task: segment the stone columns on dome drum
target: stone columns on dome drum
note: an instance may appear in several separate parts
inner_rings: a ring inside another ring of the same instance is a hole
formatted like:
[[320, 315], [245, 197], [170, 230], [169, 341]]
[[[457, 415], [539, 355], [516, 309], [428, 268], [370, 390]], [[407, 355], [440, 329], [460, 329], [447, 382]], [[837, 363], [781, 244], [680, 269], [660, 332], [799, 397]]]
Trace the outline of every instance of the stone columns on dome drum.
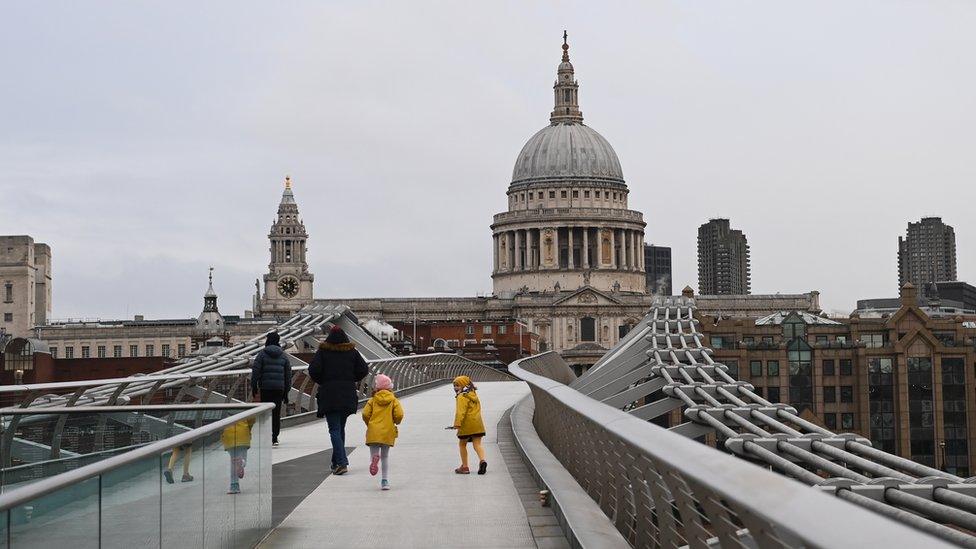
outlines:
[[610, 244], [611, 258], [610, 267], [615, 270], [618, 266], [618, 260], [616, 250], [616, 230], [610, 229]]
[[499, 270], [498, 245], [498, 238], [497, 234], [493, 236], [493, 273], [497, 273]]
[[522, 242], [521, 231], [514, 231], [515, 251], [515, 269], [520, 271], [523, 267], [523, 259], [522, 248], [523, 250]]
[[588, 236], [589, 232], [589, 228], [584, 226], [583, 231], [583, 246], [582, 261], [584, 269], [590, 269], [589, 256], [589, 240]]
[[567, 263], [570, 269], [575, 269], [576, 267], [575, 263], [573, 259], [573, 248], [575, 245], [573, 241], [573, 234], [574, 230], [573, 227], [566, 227], [566, 233], [567, 237], [566, 244], [566, 249]]

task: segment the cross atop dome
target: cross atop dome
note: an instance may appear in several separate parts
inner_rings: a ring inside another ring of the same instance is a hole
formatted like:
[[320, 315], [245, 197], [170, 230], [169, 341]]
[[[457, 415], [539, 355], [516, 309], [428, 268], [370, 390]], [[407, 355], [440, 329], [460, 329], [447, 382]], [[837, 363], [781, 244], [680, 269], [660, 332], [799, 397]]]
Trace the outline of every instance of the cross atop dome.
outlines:
[[568, 33], [564, 30], [562, 50], [562, 58], [557, 70], [557, 79], [554, 85], [554, 108], [549, 119], [553, 125], [562, 124], [582, 124], [583, 117], [578, 104], [578, 84], [575, 79], [573, 66], [569, 59]]

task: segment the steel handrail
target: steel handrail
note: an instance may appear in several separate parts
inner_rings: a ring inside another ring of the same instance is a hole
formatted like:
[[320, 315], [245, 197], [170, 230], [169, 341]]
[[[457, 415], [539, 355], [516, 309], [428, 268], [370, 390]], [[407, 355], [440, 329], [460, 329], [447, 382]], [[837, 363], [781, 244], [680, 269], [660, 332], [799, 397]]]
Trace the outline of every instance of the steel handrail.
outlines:
[[[708, 507], [722, 501], [748, 527], [759, 527], [756, 533], [769, 542], [768, 535], [780, 534], [770, 545], [824, 547], [855, 546], [945, 547], [940, 540], [856, 506], [843, 502], [790, 478], [779, 475], [647, 422], [623, 411], [595, 400], [564, 384], [526, 370], [531, 364], [554, 353], [545, 353], [514, 362], [508, 367], [511, 373], [529, 384], [535, 400], [536, 428], [543, 441], [564, 465], [573, 461], [577, 448], [570, 443], [555, 440], [570, 429], [570, 414], [600, 432], [618, 449], [622, 446], [634, 454], [626, 457], [630, 466], [620, 463], [589, 462], [590, 468], [598, 468], [590, 478], [577, 478], [612, 519], [618, 521], [627, 513], [620, 507], [628, 503], [637, 507], [643, 504], [632, 503], [640, 490], [653, 490], [651, 478], [633, 478], [635, 468], [649, 467], [645, 474], [667, 483], [673, 503], [684, 519], [701, 516], [702, 508], [714, 526], [730, 518], [713, 516]], [[549, 414], [560, 418], [559, 425], [545, 425], [546, 418], [540, 419], [540, 411], [555, 403], [559, 410], [548, 409]], [[658, 519], [662, 525], [671, 513], [670, 509], [659, 510]], [[688, 538], [695, 538], [694, 524], [685, 523]], [[594, 480], [598, 475], [604, 483], [612, 475], [613, 487]], [[681, 538], [670, 541], [687, 543]], [[559, 448], [564, 444], [570, 444], [571, 448]], [[665, 540], [659, 540], [661, 546], [666, 546]]]
[[[138, 406], [126, 407], [125, 411], [142, 409], [165, 410], [186, 410], [229, 409], [246, 408], [244, 411], [207, 425], [199, 427], [122, 454], [35, 482], [25, 486], [0, 494], [0, 511], [5, 511], [53, 492], [120, 468], [147, 457], [161, 454], [175, 447], [186, 444], [223, 429], [239, 421], [269, 411], [274, 407], [274, 403], [252, 403], [248, 404], [169, 406]], [[55, 409], [55, 413], [66, 413], [102, 411], [107, 413], [118, 412], [118, 407], [93, 407], [63, 408]], [[48, 414], [50, 410], [45, 410], [43, 414]], [[22, 413], [31, 413], [28, 409]]]

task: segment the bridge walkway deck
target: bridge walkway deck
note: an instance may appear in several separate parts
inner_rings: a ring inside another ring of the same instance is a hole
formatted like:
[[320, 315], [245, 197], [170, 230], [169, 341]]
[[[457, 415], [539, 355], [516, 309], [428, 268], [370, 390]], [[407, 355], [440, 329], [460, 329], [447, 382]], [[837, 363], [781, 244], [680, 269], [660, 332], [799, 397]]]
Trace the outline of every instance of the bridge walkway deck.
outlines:
[[[392, 546], [404, 548], [468, 547], [491, 548], [536, 548], [537, 544], [522, 502], [499, 448], [496, 427], [504, 412], [528, 393], [527, 385], [517, 382], [479, 383], [479, 390], [487, 432], [485, 446], [489, 467], [487, 475], [455, 475], [452, 470], [459, 464], [456, 435], [443, 428], [453, 422], [454, 396], [449, 384], [401, 399], [406, 414], [396, 446], [391, 450], [390, 467], [391, 491], [379, 491], [379, 478], [368, 474], [369, 453], [364, 443], [365, 425], [357, 416], [351, 416], [347, 424], [347, 445], [356, 448], [349, 454], [350, 472], [342, 476], [328, 475], [270, 534], [259, 547], [377, 547]], [[286, 429], [281, 435], [282, 445], [272, 451], [275, 464], [321, 452], [329, 448], [329, 438], [323, 421]], [[473, 464], [477, 464], [477, 456], [469, 449]]]

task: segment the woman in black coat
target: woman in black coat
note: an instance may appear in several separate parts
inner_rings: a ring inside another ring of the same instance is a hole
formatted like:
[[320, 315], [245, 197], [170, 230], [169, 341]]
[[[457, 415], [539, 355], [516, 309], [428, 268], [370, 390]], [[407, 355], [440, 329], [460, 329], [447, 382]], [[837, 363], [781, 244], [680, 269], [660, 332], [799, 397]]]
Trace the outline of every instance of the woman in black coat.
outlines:
[[319, 386], [317, 397], [317, 417], [326, 417], [332, 445], [332, 470], [335, 475], [342, 475], [348, 470], [348, 460], [345, 449], [345, 425], [347, 417], [358, 410], [358, 384], [368, 375], [368, 365], [343, 330], [338, 326], [333, 326], [325, 342], [321, 344], [310, 364], [309, 375]]

